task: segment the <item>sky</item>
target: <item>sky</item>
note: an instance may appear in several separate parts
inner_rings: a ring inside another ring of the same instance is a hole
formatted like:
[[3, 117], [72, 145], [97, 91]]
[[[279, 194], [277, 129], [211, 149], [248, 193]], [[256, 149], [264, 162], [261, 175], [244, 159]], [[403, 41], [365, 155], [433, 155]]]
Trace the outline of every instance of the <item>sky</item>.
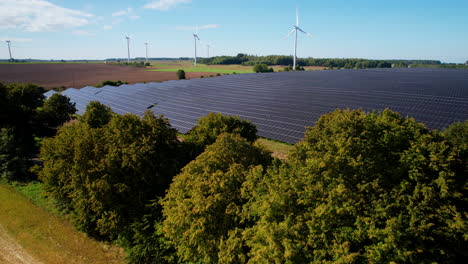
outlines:
[[7, 40], [11, 40], [12, 56], [17, 59], [92, 59], [125, 58], [127, 54], [126, 33], [130, 36], [130, 47], [131, 57], [145, 57], [145, 42], [148, 42], [148, 57], [194, 57], [194, 39], [192, 35], [198, 25], [198, 34], [201, 40], [198, 44], [200, 57], [207, 57], [207, 44], [211, 43], [210, 56], [231, 55], [242, 53], [257, 55], [292, 55], [294, 50], [294, 38], [285, 38], [295, 23], [296, 5], [299, 11], [299, 26], [311, 35], [300, 34], [298, 38], [298, 57], [331, 58], [404, 59], [432, 59], [453, 63], [461, 63], [468, 60], [468, 0], [280, 0], [101, 0], [0, 0], [0, 59], [9, 59]]

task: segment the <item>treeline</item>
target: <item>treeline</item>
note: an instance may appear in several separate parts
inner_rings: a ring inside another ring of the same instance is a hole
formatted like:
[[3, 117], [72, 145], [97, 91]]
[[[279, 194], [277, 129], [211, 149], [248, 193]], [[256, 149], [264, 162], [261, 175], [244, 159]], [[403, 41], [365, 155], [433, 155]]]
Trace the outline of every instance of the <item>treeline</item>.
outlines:
[[[129, 263], [320, 263], [329, 262], [362, 263], [462, 263], [467, 257], [467, 207], [468, 121], [454, 124], [443, 132], [430, 131], [423, 125], [389, 110], [367, 114], [360, 110], [337, 110], [321, 117], [313, 127], [307, 129], [304, 139], [293, 147], [286, 161], [275, 159], [257, 140], [257, 129], [251, 122], [237, 118], [212, 113], [198, 120], [197, 124], [182, 140], [167, 119], [147, 111], [142, 118], [132, 114], [117, 115], [108, 107], [98, 102], [91, 102], [83, 115], [61, 126], [57, 125], [71, 119], [73, 110], [54, 122], [46, 121], [51, 134], [40, 143], [39, 159], [43, 162], [32, 169], [44, 183], [47, 193], [70, 218], [77, 228], [98, 239], [112, 241], [126, 247]], [[33, 93], [34, 89], [21, 89], [29, 86], [12, 85], [8, 87], [2, 86], [2, 129], [15, 129], [1, 137], [0, 166], [3, 173], [15, 156], [5, 156], [4, 146], [18, 146], [3, 138], [17, 138], [32, 125], [39, 126], [39, 112], [66, 112], [44, 110], [46, 103], [39, 92]], [[32, 114], [27, 122], [14, 123], [7, 115], [14, 110], [22, 113], [21, 109]], [[34, 103], [27, 102], [35, 97]], [[71, 106], [65, 102], [59, 105]]]
[[31, 179], [31, 175], [28, 170], [32, 163], [32, 158], [37, 154], [40, 142], [42, 138], [54, 135], [57, 127], [71, 119], [76, 110], [75, 105], [70, 102], [69, 98], [58, 94], [52, 95], [48, 100], [44, 100], [43, 94], [45, 91], [43, 88], [33, 84], [28, 84], [12, 83], [6, 85], [0, 82], [0, 180], [4, 180], [8, 181], [15, 180], [26, 180]]
[[420, 124], [390, 111], [367, 114], [361, 111], [338, 110], [321, 118], [314, 127], [308, 129], [304, 139], [294, 147], [287, 161], [274, 160], [264, 147], [256, 143], [256, 128], [250, 122], [213, 113], [200, 120], [181, 142], [167, 119], [148, 112], [141, 118], [131, 114], [117, 116], [106, 106], [93, 101], [79, 120], [61, 127], [55, 137], [44, 140], [40, 154], [44, 164], [36, 169], [48, 192], [71, 217], [77, 228], [99, 239], [114, 240], [127, 248], [129, 263], [321, 263], [327, 261], [338, 261], [370, 263], [397, 262], [415, 263], [434, 262], [460, 262], [467, 257], [466, 195], [467, 147], [466, 134], [468, 123], [454, 125], [444, 133], [430, 131]]
[[[360, 69], [369, 68], [391, 68], [392, 66], [406, 67], [413, 64], [441, 64], [441, 61], [431, 60], [378, 60], [356, 59], [344, 59], [322, 58], [298, 58], [297, 64], [301, 66], [319, 66], [333, 68]], [[293, 65], [293, 56], [281, 56], [277, 55], [265, 56], [254, 56], [240, 53], [236, 56], [223, 56], [208, 58], [200, 58], [200, 63], [211, 64], [231, 64], [254, 65], [258, 64], [275, 65]]]

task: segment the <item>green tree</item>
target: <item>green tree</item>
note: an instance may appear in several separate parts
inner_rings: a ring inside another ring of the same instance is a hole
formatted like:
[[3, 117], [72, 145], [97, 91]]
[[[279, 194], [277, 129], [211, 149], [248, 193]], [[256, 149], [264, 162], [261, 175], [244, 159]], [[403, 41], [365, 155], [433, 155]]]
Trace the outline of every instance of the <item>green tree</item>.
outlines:
[[98, 128], [103, 126], [107, 124], [111, 119], [113, 115], [111, 108], [97, 101], [92, 101], [87, 105], [85, 113], [82, 116], [80, 120], [85, 123], [89, 125], [92, 128]]
[[72, 119], [72, 117], [77, 111], [75, 106], [76, 104], [70, 102], [70, 98], [66, 96], [56, 93], [49, 98], [45, 101], [39, 114], [41, 121], [46, 123], [49, 127], [56, 127]]
[[[177, 250], [178, 255], [185, 261], [204, 263], [218, 263], [218, 253], [223, 244], [231, 244], [245, 224], [242, 220], [242, 208], [248, 200], [242, 197], [242, 188], [247, 172], [254, 166], [267, 166], [271, 160], [271, 154], [260, 147], [254, 146], [244, 138], [234, 134], [221, 134], [213, 145], [208, 146], [206, 150], [193, 161], [183, 168], [182, 173], [175, 177], [162, 203], [164, 216], [163, 229], [165, 235], [171, 242]], [[245, 259], [245, 257], [239, 255], [239, 259]]]
[[259, 73], [272, 72], [274, 71], [273, 68], [269, 68], [266, 64], [256, 64], [255, 66], [254, 64], [253, 70], [254, 72]]
[[28, 173], [29, 163], [27, 157], [20, 143], [19, 145], [15, 136], [14, 129], [10, 128], [0, 128], [0, 179], [8, 181], [19, 180], [23, 180], [28, 178]]
[[179, 80], [184, 79], [186, 79], [186, 75], [184, 70], [180, 69], [176, 72], [176, 74]]
[[172, 178], [179, 170], [181, 166], [178, 160], [179, 143], [177, 139], [176, 130], [170, 127], [168, 120], [160, 117], [155, 117], [151, 112], [147, 112], [142, 119], [134, 115], [114, 115], [108, 123], [101, 127], [94, 128], [83, 122], [72, 123], [59, 129], [57, 136], [44, 140], [41, 150], [40, 156], [44, 163], [43, 168], [39, 173], [40, 178], [45, 184], [47, 192], [61, 203], [64, 208], [71, 211], [73, 221], [80, 229], [93, 236], [107, 238], [115, 238], [128, 230], [131, 224], [144, 215], [146, 206], [151, 200], [163, 195]]
[[465, 120], [465, 122], [458, 122], [454, 123], [448, 127], [448, 128], [443, 131], [444, 136], [448, 139], [448, 141], [457, 146], [461, 146], [468, 147], [468, 120]]
[[199, 119], [196, 126], [189, 131], [185, 138], [185, 144], [191, 145], [195, 150], [195, 156], [202, 152], [206, 146], [213, 144], [218, 136], [223, 133], [236, 133], [245, 138], [252, 143], [258, 138], [256, 126], [249, 121], [240, 119], [239, 117], [222, 115], [221, 113], [209, 113], [209, 114]]
[[466, 259], [467, 224], [466, 171], [467, 157], [456, 148], [451, 147], [438, 132], [431, 132], [411, 119], [402, 118], [396, 113], [387, 110], [378, 114], [374, 113], [367, 114], [361, 111], [338, 110], [328, 115], [322, 116], [315, 126], [307, 130], [304, 140], [295, 146], [287, 163], [269, 169], [266, 175], [256, 176], [260, 180], [250, 211], [257, 224], [243, 233], [249, 249], [250, 262], [263, 263], [459, 263]]

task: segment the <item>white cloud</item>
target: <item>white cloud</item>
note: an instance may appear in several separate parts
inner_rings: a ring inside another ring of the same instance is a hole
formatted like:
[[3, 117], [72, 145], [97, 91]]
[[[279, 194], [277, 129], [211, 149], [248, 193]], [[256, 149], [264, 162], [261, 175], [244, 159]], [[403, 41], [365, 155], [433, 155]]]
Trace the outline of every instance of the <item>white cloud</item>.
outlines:
[[138, 19], [141, 17], [137, 15], [130, 15], [129, 18], [133, 20]]
[[180, 4], [192, 3], [192, 0], [155, 0], [145, 5], [144, 7], [150, 9], [164, 10], [168, 10]]
[[72, 34], [80, 36], [95, 36], [95, 33], [90, 32], [85, 30], [76, 30], [72, 32]]
[[111, 30], [113, 27], [110, 25], [104, 25], [103, 28], [105, 30]]
[[23, 38], [10, 38], [6, 37], [4, 38], [0, 38], [0, 40], [1, 42], [9, 40], [12, 42], [31, 42], [32, 40], [33, 39]]
[[129, 8], [122, 10], [112, 13], [112, 16], [125, 16], [133, 12], [133, 9], [131, 7], [127, 7]]
[[9, 29], [7, 28], [19, 29], [31, 32], [54, 31], [73, 27], [77, 27], [89, 24], [89, 18], [93, 16], [93, 15], [80, 11], [61, 7], [44, 0], [0, 0], [0, 29]]

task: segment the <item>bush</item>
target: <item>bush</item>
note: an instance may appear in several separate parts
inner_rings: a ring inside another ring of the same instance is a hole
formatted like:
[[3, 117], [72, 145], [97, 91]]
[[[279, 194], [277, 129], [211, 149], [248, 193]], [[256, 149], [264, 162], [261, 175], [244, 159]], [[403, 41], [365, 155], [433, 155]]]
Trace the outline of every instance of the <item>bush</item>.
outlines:
[[184, 70], [180, 69], [176, 72], [176, 75], [179, 80], [184, 79], [186, 79], [186, 75]]
[[270, 67], [269, 69], [268, 65], [264, 64], [257, 64], [253, 67], [253, 71], [257, 73], [271, 72], [275, 71]]
[[115, 81], [107, 80], [105, 81], [104, 81], [100, 84], [96, 85], [95, 87], [99, 88], [107, 85], [112, 86], [119, 86], [124, 84], [128, 84], [128, 82], [123, 82], [119, 80]]
[[16, 138], [14, 129], [8, 128], [0, 128], [0, 179], [7, 181], [13, 181], [24, 180], [28, 178], [28, 169], [30, 165], [26, 154], [22, 148], [22, 144], [18, 143]]

